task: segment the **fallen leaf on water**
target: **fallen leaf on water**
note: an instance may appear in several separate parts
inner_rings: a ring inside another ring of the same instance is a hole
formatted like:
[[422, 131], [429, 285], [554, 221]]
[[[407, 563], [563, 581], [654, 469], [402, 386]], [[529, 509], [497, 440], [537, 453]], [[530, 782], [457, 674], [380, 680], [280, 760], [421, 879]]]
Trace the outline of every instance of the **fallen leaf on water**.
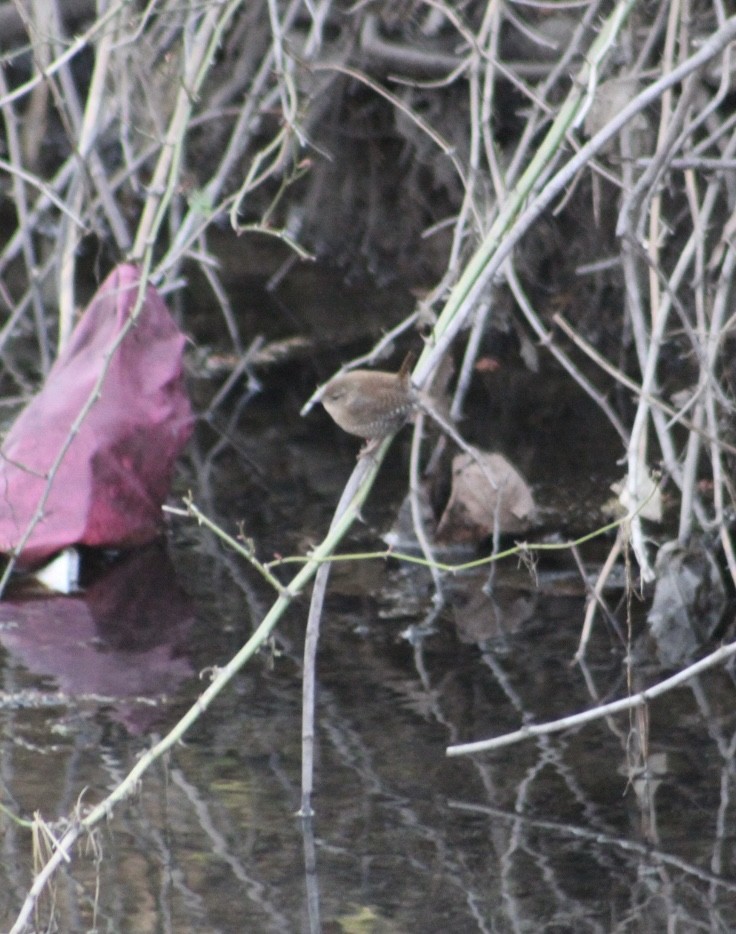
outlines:
[[498, 531], [502, 533], [525, 532], [532, 524], [536, 508], [530, 488], [518, 471], [501, 455], [476, 450], [475, 457], [467, 453], [458, 454], [452, 461], [452, 487], [450, 497], [437, 529], [437, 540], [444, 542], [462, 542], [479, 541]]

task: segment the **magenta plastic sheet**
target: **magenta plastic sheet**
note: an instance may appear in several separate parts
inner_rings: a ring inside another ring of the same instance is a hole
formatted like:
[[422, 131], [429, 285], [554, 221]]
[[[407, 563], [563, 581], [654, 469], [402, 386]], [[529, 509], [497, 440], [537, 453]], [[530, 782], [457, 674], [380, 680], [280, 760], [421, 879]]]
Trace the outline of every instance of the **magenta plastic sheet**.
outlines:
[[[68, 344], [51, 369], [44, 386], [17, 418], [0, 449], [0, 551], [10, 553], [21, 541], [48, 488], [42, 518], [37, 522], [19, 557], [20, 566], [33, 566], [66, 546], [77, 544], [107, 547], [129, 547], [150, 541], [161, 531], [161, 506], [169, 491], [175, 461], [192, 432], [193, 417], [183, 378], [182, 360], [185, 340], [157, 291], [149, 285], [137, 319], [120, 341], [120, 337], [135, 307], [140, 283], [140, 271], [133, 265], [121, 265], [103, 283], [77, 325]], [[71, 441], [49, 485], [49, 473], [109, 360], [109, 364], [99, 395]]]

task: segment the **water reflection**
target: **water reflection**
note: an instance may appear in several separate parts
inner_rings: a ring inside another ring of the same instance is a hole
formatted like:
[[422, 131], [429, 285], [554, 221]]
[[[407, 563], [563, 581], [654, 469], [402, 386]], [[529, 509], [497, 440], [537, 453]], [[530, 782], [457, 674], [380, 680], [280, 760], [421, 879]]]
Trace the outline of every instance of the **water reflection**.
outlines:
[[129, 553], [99, 574], [83, 593], [73, 596], [37, 596], [26, 599], [9, 599], [0, 603], [0, 643], [33, 674], [52, 677], [61, 694], [71, 697], [94, 697], [110, 705], [111, 715], [135, 734], [145, 732], [161, 715], [152, 704], [174, 694], [179, 684], [193, 673], [192, 665], [184, 650], [193, 621], [192, 607], [180, 586], [166, 551], [160, 544]]

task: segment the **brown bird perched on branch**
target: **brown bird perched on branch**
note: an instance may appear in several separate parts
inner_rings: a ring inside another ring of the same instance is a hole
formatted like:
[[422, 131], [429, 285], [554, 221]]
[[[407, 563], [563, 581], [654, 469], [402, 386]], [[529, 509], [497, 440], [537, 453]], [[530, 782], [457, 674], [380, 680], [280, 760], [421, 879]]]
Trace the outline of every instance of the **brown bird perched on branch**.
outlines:
[[417, 393], [412, 386], [409, 376], [413, 357], [410, 353], [397, 373], [367, 370], [356, 370], [336, 376], [326, 385], [321, 395], [321, 402], [328, 413], [340, 428], [349, 433], [373, 442], [381, 440], [401, 427], [417, 406]]

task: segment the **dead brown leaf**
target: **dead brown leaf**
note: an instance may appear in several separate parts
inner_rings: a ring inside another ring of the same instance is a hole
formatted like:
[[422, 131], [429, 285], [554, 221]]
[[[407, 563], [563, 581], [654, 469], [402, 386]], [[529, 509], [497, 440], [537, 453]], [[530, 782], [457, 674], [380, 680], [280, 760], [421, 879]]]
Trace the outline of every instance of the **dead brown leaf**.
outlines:
[[452, 487], [450, 497], [437, 530], [437, 540], [449, 543], [480, 541], [494, 533], [495, 528], [502, 533], [525, 532], [532, 524], [536, 508], [530, 488], [515, 468], [501, 455], [477, 450], [474, 458], [468, 453], [457, 454], [452, 463]]

